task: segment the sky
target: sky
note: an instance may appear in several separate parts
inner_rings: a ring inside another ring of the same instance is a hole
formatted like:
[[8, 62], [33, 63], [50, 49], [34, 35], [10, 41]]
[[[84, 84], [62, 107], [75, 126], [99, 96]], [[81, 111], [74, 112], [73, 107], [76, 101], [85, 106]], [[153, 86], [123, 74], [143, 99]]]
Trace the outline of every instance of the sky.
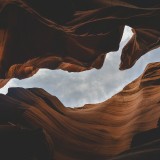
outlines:
[[103, 67], [99, 70], [94, 69], [78, 73], [70, 73], [66, 71], [58, 70], [41, 69], [32, 77], [21, 80], [15, 79], [15, 78], [10, 80], [7, 85], [0, 89], [0, 93], [6, 94], [9, 87], [16, 87], [31, 88], [36, 87], [44, 89], [51, 94], [57, 96], [64, 105], [68, 107], [79, 107], [85, 104], [90, 104], [102, 102], [108, 99], [123, 89], [127, 84], [131, 82], [135, 79], [142, 74], [145, 68], [148, 63], [160, 61], [160, 49], [152, 50], [154, 51], [149, 52], [140, 58], [134, 66], [130, 69], [122, 71], [119, 70], [120, 58], [121, 51], [123, 47], [132, 35], [131, 28], [126, 26], [121, 42], [119, 51], [115, 52], [111, 52], [107, 54]]

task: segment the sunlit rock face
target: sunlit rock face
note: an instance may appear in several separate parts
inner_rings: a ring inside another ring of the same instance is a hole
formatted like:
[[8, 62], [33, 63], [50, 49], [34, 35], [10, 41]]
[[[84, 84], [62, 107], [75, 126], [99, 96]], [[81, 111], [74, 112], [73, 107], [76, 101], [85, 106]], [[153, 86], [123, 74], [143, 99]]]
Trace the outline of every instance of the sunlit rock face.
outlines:
[[[96, 159], [104, 160], [114, 157], [123, 151], [123, 156], [117, 157], [121, 159], [126, 159], [127, 153], [129, 153], [129, 159], [134, 158], [137, 153], [137, 159], [141, 160], [141, 155], [134, 151], [142, 151], [145, 147], [136, 148], [129, 150], [132, 142], [133, 136], [138, 133], [146, 131], [157, 127], [157, 123], [160, 116], [160, 62], [156, 63], [149, 64], [142, 75], [131, 83], [126, 86], [123, 90], [108, 100], [97, 104], [87, 104], [79, 108], [69, 108], [64, 106], [56, 97], [49, 94], [42, 89], [36, 88], [29, 89], [17, 88], [10, 88], [7, 95], [0, 94], [0, 120], [1, 138], [7, 140], [7, 136], [13, 141], [7, 141], [8, 146], [12, 142], [12, 147], [14, 143], [15, 145], [16, 154], [12, 154], [17, 158], [22, 159], [21, 156], [27, 155], [30, 159], [35, 156], [38, 160], [43, 158], [41, 157], [47, 157], [44, 159], [65, 160], [98, 160]], [[154, 147], [152, 151], [158, 154], [157, 149], [159, 142], [157, 139], [157, 142], [151, 143], [148, 147]], [[16, 140], [21, 143], [16, 146]], [[21, 153], [18, 154], [18, 149], [21, 148]], [[3, 153], [11, 152], [6, 149]], [[34, 141], [34, 147], [30, 147]], [[17, 132], [19, 136], [15, 136]], [[27, 143], [25, 139], [27, 136]], [[150, 154], [148, 151], [146, 155]], [[37, 137], [36, 141], [34, 137]], [[26, 147], [20, 147], [21, 145]]]
[[28, 0], [0, 0], [0, 69], [1, 87], [5, 85], [9, 79], [15, 77], [21, 79], [31, 76], [37, 72], [39, 68], [60, 69], [69, 71], [78, 72], [94, 68], [98, 69], [102, 67], [106, 53], [118, 50], [125, 24], [133, 28], [133, 36], [123, 49], [122, 51], [120, 69], [126, 69], [132, 67], [137, 60], [144, 54], [153, 49], [159, 47], [160, 43], [160, 24], [158, 22], [160, 18], [160, 5], [159, 0], [155, 0], [151, 1], [147, 0], [145, 2], [125, 0], [114, 0], [110, 1], [98, 0], [90, 0], [86, 2], [78, 0], [75, 1], [71, 0], [46, 0], [45, 2], [41, 0], [34, 1]]

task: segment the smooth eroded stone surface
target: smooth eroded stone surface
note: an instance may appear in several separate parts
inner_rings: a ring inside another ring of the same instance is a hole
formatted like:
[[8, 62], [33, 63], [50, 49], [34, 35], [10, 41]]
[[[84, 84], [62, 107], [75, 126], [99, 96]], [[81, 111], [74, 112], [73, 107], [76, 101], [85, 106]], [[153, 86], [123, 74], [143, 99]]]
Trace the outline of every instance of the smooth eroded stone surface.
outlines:
[[[122, 51], [120, 69], [127, 69], [133, 66], [138, 59], [147, 52], [160, 46], [160, 23], [158, 23], [160, 16], [160, 1], [158, 0], [135, 1], [127, 0], [90, 0], [86, 1], [76, 0], [24, 0], [0, 0], [0, 79], [9, 79], [15, 77], [21, 79], [31, 76], [37, 72], [39, 68], [60, 69], [74, 72], [78, 72], [94, 68], [98, 69], [102, 67], [106, 53], [118, 50], [125, 24], [133, 28], [133, 36], [123, 49]], [[1, 87], [7, 82], [2, 80]]]
[[[7, 95], [0, 94], [0, 134], [2, 134], [1, 138], [7, 139], [7, 135], [13, 141], [12, 146], [17, 147], [16, 154], [18, 154], [17, 150], [21, 148], [21, 153], [28, 152], [25, 154], [31, 157], [35, 156], [38, 160], [42, 157], [46, 156], [46, 159], [63, 160], [106, 160], [110, 158], [115, 158], [118, 154], [123, 153], [116, 158], [127, 160], [132, 159], [140, 160], [144, 159], [151, 160], [158, 158], [159, 153], [159, 138], [150, 139], [149, 141], [143, 140], [148, 144], [137, 144], [136, 134], [142, 132], [157, 128], [157, 124], [160, 117], [160, 63], [156, 62], [148, 65], [142, 75], [131, 83], [126, 86], [123, 90], [109, 99], [101, 103], [95, 104], [87, 104], [82, 107], [74, 108], [65, 107], [56, 97], [51, 95], [42, 89], [38, 88], [27, 89], [19, 88], [9, 88]], [[18, 142], [18, 147], [15, 143], [16, 138]], [[26, 143], [26, 147], [19, 147]], [[8, 126], [8, 128], [4, 128], [4, 124]], [[17, 132], [19, 136], [14, 138]], [[34, 143], [34, 147], [28, 147]], [[22, 153], [16, 157], [21, 157]], [[36, 136], [38, 140], [36, 142], [35, 137]], [[10, 144], [8, 140], [7, 142], [8, 146]], [[7, 149], [5, 152], [10, 152]], [[25, 139], [27, 136], [27, 143]], [[150, 152], [146, 149], [150, 149]]]

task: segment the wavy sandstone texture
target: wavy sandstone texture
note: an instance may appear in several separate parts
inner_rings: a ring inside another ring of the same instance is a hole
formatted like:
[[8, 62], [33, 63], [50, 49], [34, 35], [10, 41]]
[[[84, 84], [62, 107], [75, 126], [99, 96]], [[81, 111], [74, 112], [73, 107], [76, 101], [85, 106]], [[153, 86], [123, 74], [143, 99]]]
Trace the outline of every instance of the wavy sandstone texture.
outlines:
[[[0, 138], [2, 143], [0, 143], [1, 152], [0, 156], [5, 154], [7, 160], [11, 157], [17, 160], [23, 159], [32, 160], [34, 156], [39, 160], [91, 160], [106, 160], [115, 156], [122, 152], [124, 153], [116, 158], [126, 160], [131, 159], [142, 160], [150, 160], [157, 159], [160, 155], [159, 149], [160, 145], [160, 139], [156, 140], [156, 136], [151, 140], [154, 142], [146, 141], [148, 143], [136, 146], [137, 142], [137, 137], [133, 142], [132, 140], [133, 136], [137, 133], [146, 131], [157, 127], [157, 123], [160, 116], [160, 62], [149, 64], [143, 74], [138, 78], [128, 85], [120, 92], [108, 100], [97, 104], [87, 104], [79, 108], [74, 108], [65, 107], [56, 97], [49, 94], [42, 89], [35, 88], [31, 89], [15, 88], [10, 88], [7, 95], [0, 94]], [[130, 149], [131, 142], [133, 143], [133, 148]], [[149, 159], [149, 155], [153, 155]], [[8, 147], [3, 147], [3, 144]], [[131, 149], [125, 152], [123, 151]], [[138, 142], [141, 143], [142, 140]]]
[[45, 0], [45, 2], [42, 0], [0, 0], [0, 76], [2, 83], [0, 84], [1, 88], [10, 78], [15, 77], [21, 79], [31, 76], [37, 72], [39, 68], [60, 69], [79, 72], [93, 68], [97, 68], [98, 69], [102, 67], [105, 56], [106, 53], [118, 50], [120, 41], [122, 36], [125, 24], [133, 28], [133, 36], [123, 49], [121, 59], [120, 69], [126, 69], [132, 67], [137, 60], [138, 59], [147, 52], [160, 46], [160, 23], [158, 23], [160, 18], [160, 0], [147, 0], [143, 1], [135, 0], [89, 0], [85, 1], [79, 0]]

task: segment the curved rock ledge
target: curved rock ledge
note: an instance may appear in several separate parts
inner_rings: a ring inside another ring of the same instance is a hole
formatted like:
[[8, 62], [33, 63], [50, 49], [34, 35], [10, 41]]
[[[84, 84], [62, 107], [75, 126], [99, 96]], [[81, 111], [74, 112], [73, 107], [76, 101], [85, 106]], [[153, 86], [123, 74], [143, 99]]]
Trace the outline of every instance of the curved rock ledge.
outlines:
[[[121, 59], [120, 69], [127, 69], [133, 66], [138, 59], [147, 52], [160, 46], [160, 24], [158, 22], [160, 18], [160, 4], [159, 0], [146, 0], [146, 2], [126, 0], [110, 0], [106, 1], [102, 0], [91, 0], [87, 1], [75, 0], [46, 0], [45, 2], [42, 0], [1, 0], [0, 3], [0, 79], [9, 79], [15, 77], [21, 79], [31, 76], [37, 72], [39, 68], [60, 69], [74, 72], [78, 72], [94, 68], [98, 69], [102, 67], [106, 53], [118, 50], [120, 41], [122, 36], [125, 24], [133, 28], [133, 36], [123, 49]], [[0, 84], [1, 88], [7, 81], [5, 80], [0, 80], [4, 82]]]
[[[97, 104], [87, 104], [82, 107], [74, 108], [65, 107], [56, 97], [49, 94], [42, 89], [38, 88], [27, 89], [19, 88], [9, 88], [7, 95], [0, 94], [0, 134], [2, 134], [1, 138], [6, 140], [8, 135], [9, 139], [7, 142], [8, 146], [13, 141], [12, 146], [14, 146], [16, 152], [16, 139], [18, 142], [18, 146], [25, 146], [25, 148], [21, 148], [21, 153], [11, 157], [17, 156], [16, 159], [22, 159], [21, 154], [25, 152], [31, 158], [33, 155], [38, 157], [38, 160], [46, 156], [45, 160], [49, 159], [60, 160], [106, 160], [115, 156], [129, 149], [135, 134], [149, 130], [157, 127], [157, 123], [160, 116], [160, 63], [156, 62], [148, 65], [146, 69], [142, 75], [134, 81], [126, 86], [123, 90], [108, 100]], [[124, 154], [124, 156], [120, 155], [119, 159], [134, 159], [137, 153], [137, 160], [139, 160], [144, 156], [138, 152], [145, 148], [148, 156], [149, 153], [146, 148], [142, 146], [139, 150], [134, 148]], [[153, 150], [150, 152], [156, 154], [160, 153], [157, 149], [159, 146], [159, 141], [146, 145]], [[16, 131], [20, 137], [14, 137]], [[33, 138], [36, 136], [38, 140], [37, 141]], [[35, 147], [30, 147], [33, 143]], [[27, 142], [24, 140], [27, 136]], [[9, 129], [5, 128], [4, 125], [8, 127]], [[4, 153], [9, 151], [2, 151]]]

